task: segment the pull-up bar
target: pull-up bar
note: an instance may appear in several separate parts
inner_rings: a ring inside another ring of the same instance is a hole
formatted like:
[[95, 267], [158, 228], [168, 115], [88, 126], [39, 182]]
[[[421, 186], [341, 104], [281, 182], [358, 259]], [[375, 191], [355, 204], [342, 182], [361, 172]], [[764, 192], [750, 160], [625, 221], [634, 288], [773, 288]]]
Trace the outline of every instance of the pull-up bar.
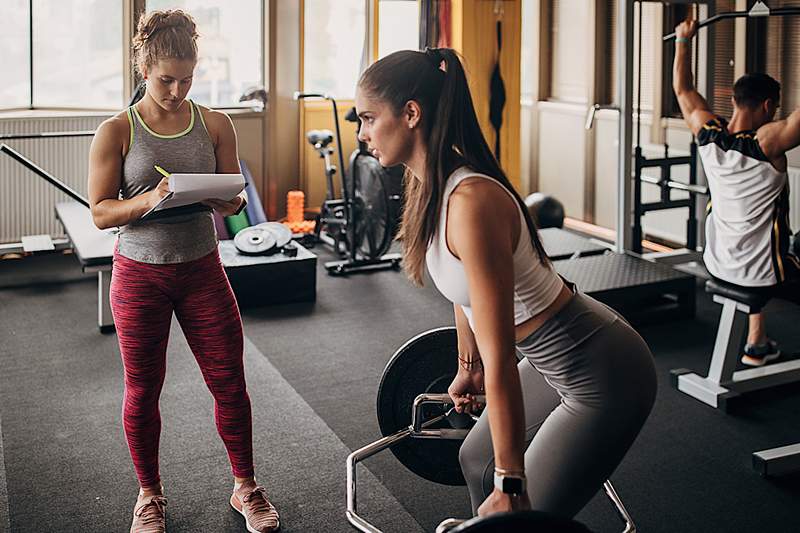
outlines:
[[[708, 26], [725, 19], [749, 17], [755, 18], [762, 17], [800, 15], [800, 7], [787, 7], [771, 9], [763, 2], [759, 1], [748, 11], [740, 11], [720, 13], [709, 18], [698, 22], [698, 29], [703, 27]], [[676, 37], [675, 32], [663, 36], [662, 41], [668, 41]]]

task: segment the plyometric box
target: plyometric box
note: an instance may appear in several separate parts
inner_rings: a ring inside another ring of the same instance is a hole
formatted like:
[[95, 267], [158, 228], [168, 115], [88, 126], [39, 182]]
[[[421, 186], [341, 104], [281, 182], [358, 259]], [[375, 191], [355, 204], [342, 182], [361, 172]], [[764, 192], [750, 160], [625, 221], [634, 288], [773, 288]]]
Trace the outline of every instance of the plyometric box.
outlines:
[[316, 297], [316, 272], [317, 256], [295, 241], [297, 253], [294, 257], [283, 253], [276, 253], [271, 255], [249, 256], [240, 254], [235, 247], [232, 239], [219, 242], [219, 250], [221, 259], [240, 307], [253, 307], [266, 305], [299, 302], [314, 302]]

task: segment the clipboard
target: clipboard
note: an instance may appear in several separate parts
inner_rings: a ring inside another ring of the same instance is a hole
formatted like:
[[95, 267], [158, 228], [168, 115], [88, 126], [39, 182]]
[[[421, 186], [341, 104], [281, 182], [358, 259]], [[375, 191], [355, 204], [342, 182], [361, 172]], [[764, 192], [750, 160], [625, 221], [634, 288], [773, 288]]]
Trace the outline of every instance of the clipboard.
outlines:
[[168, 176], [170, 192], [166, 195], [154, 206], [143, 215], [139, 220], [151, 218], [157, 213], [170, 209], [189, 206], [210, 198], [214, 198], [229, 202], [245, 188], [246, 184], [243, 174], [229, 174], [175, 173]]

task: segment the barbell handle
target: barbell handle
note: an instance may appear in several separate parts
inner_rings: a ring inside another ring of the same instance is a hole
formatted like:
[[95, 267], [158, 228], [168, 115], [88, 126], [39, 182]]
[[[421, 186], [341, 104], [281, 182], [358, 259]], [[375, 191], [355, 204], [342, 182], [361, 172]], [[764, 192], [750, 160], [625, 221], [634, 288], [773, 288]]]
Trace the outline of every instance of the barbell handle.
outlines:
[[444, 533], [467, 521], [464, 519], [448, 518], [440, 522], [435, 531], [435, 533]]
[[[412, 415], [411, 428], [413, 432], [418, 433], [421, 431], [424, 425], [432, 423], [432, 421], [428, 421], [424, 423], [421, 420], [422, 412], [422, 406], [425, 404], [437, 403], [443, 406], [454, 404], [448, 393], [444, 393], [437, 394], [421, 394], [416, 397], [412, 405]], [[480, 403], [485, 403], [485, 395], [475, 395], [475, 400]]]
[[[771, 9], [762, 2], [758, 1], [749, 11], [742, 11], [722, 13], [713, 16], [707, 19], [698, 22], [698, 29], [715, 23], [721, 20], [732, 18], [782, 16], [795, 16], [800, 15], [800, 7], [786, 7]], [[661, 37], [665, 42], [675, 38], [676, 34], [674, 32]]]

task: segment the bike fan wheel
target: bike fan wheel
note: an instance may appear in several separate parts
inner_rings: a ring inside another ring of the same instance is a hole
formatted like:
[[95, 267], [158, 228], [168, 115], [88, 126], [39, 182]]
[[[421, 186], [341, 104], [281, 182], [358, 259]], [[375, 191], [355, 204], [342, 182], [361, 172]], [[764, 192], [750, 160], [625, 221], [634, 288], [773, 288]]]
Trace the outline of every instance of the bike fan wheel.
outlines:
[[353, 232], [357, 253], [364, 259], [376, 259], [385, 254], [391, 243], [391, 224], [389, 199], [385, 181], [387, 177], [385, 170], [374, 157], [366, 154], [357, 154], [351, 162], [349, 173], [351, 178], [353, 215]]

